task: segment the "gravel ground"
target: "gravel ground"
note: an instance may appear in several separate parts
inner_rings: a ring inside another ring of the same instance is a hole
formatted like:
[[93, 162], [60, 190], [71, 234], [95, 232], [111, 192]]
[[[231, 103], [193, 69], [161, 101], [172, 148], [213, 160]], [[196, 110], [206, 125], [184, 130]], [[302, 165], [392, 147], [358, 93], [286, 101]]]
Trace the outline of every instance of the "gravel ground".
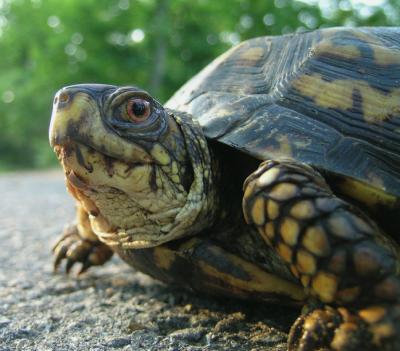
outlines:
[[13, 350], [167, 350], [171, 351], [224, 350], [286, 350], [287, 331], [299, 312], [286, 308], [232, 300], [198, 296], [180, 289], [166, 286], [132, 269], [116, 257], [104, 267], [93, 268], [80, 278], [52, 272], [51, 247], [66, 223], [73, 220], [73, 200], [66, 194], [61, 171], [6, 174], [0, 176], [0, 351]]

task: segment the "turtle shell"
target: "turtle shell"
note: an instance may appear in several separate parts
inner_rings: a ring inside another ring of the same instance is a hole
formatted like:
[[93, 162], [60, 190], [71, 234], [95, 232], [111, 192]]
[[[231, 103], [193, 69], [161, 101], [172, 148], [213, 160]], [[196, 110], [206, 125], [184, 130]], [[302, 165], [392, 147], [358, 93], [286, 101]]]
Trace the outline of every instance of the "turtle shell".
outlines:
[[243, 42], [220, 56], [182, 87], [167, 103], [168, 108], [190, 113], [199, 121], [207, 138], [217, 140], [253, 156], [259, 160], [287, 157], [310, 164], [321, 169], [368, 184], [397, 198], [400, 196], [400, 28], [332, 28], [309, 32], [273, 37], [260, 37]]

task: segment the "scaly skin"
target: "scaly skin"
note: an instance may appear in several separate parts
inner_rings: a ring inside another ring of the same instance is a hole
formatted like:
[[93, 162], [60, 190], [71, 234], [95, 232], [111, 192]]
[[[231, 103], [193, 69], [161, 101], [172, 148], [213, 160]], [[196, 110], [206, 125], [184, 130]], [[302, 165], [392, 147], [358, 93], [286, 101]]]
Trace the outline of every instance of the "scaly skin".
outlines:
[[290, 340], [290, 350], [314, 350], [322, 347], [335, 350], [358, 350], [362, 348], [372, 349], [377, 348], [393, 350], [400, 346], [400, 313], [399, 248], [396, 243], [383, 233], [375, 223], [357, 209], [334, 195], [320, 174], [309, 166], [289, 160], [282, 161], [266, 161], [246, 180], [243, 204], [244, 213], [248, 223], [256, 226], [266, 243], [275, 249], [304, 287], [310, 299], [317, 300], [324, 304], [350, 306], [355, 308], [339, 307], [327, 307], [313, 311], [300, 318], [292, 328]]

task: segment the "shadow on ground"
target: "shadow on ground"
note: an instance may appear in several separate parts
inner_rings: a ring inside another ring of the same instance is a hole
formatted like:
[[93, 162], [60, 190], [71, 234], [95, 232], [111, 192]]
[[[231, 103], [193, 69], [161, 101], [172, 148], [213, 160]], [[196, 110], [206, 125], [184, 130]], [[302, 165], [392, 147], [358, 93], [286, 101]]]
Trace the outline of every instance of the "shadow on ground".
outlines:
[[66, 223], [73, 219], [73, 202], [66, 193], [62, 175], [58, 170], [49, 172], [9, 174], [0, 176], [0, 191], [2, 195], [0, 210], [0, 351], [11, 350], [144, 350], [148, 351], [163, 350], [177, 351], [214, 350], [285, 350], [288, 330], [299, 312], [288, 308], [234, 300], [200, 296], [172, 287], [168, 287], [130, 268], [116, 257], [106, 266], [93, 269], [80, 278], [52, 272], [51, 247]]

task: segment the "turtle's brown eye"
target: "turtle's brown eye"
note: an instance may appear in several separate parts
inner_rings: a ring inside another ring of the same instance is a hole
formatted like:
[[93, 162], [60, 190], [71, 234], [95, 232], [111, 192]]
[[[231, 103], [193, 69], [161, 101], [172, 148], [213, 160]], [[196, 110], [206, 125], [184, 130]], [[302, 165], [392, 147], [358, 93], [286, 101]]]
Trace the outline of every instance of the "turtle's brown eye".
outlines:
[[128, 118], [128, 119], [132, 120], [136, 122], [141, 122], [146, 120], [149, 116], [151, 111], [150, 104], [149, 102], [143, 99], [135, 98], [130, 100], [129, 100], [127, 104], [126, 105], [126, 114]]

